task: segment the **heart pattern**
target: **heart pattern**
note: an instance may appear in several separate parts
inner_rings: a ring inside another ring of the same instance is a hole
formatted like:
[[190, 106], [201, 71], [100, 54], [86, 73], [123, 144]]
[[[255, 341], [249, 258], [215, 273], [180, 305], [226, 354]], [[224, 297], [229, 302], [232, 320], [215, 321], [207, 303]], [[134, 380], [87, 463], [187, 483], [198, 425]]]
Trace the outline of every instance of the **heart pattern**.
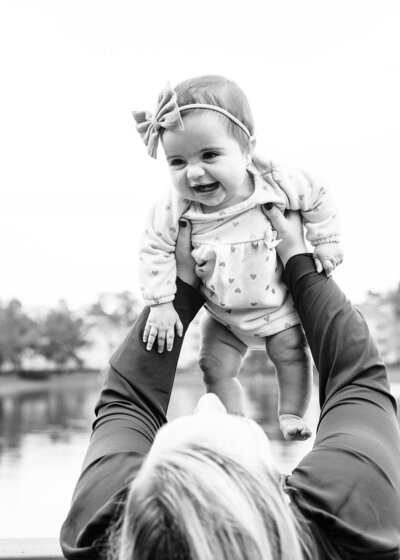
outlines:
[[169, 229], [172, 233], [176, 233], [176, 231], [177, 231], [175, 227], [169, 227]]
[[234, 227], [237, 227], [238, 226], [240, 222], [238, 221], [233, 221], [232, 223]]
[[224, 267], [226, 267], [226, 263], [223, 261], [219, 263], [219, 266]]
[[249, 304], [253, 307], [257, 306], [257, 302], [252, 302]]
[[159, 272], [158, 270], [152, 270], [152, 275], [157, 276]]
[[235, 279], [233, 278], [228, 278], [228, 281], [231, 285], [233, 283]]
[[241, 293], [241, 289], [239, 287], [235, 289], [235, 293], [241, 294], [239, 293]]
[[253, 280], [256, 279], [257, 275], [258, 274], [252, 273], [251, 272], [250, 276]]

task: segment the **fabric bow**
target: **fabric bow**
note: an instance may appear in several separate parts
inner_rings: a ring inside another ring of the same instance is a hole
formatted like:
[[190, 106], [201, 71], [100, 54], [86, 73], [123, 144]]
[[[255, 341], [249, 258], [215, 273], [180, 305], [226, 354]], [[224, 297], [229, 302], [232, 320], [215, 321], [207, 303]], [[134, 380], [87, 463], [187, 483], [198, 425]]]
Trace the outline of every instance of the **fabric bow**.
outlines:
[[170, 129], [177, 128], [183, 130], [183, 124], [177, 103], [177, 97], [175, 92], [168, 83], [160, 94], [156, 111], [154, 115], [147, 111], [133, 111], [133, 116], [137, 124], [136, 128], [147, 148], [148, 153], [151, 157], [156, 158], [161, 129]]

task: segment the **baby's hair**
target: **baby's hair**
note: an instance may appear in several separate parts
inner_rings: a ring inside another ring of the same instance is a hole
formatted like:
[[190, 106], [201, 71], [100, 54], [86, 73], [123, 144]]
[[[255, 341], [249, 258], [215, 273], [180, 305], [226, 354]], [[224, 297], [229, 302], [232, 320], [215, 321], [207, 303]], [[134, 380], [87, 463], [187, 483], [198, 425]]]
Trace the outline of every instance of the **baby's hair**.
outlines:
[[[252, 136], [254, 136], [254, 123], [249, 103], [246, 96], [236, 83], [224, 77], [216, 75], [205, 75], [183, 81], [174, 87], [177, 97], [177, 102], [178, 106], [182, 106], [197, 103], [215, 105], [226, 110], [242, 122], [247, 128]], [[236, 140], [244, 153], [249, 153], [251, 150], [250, 140], [243, 130], [222, 114], [213, 112], [216, 118], [219, 118], [226, 128], [228, 134]], [[182, 113], [183, 118], [188, 113]]]
[[120, 540], [119, 560], [303, 560], [301, 531], [289, 505], [285, 500], [279, 479], [266, 468], [254, 473], [226, 455], [202, 446], [191, 444], [178, 450], [171, 451], [155, 463], [145, 465], [132, 485], [128, 496]]

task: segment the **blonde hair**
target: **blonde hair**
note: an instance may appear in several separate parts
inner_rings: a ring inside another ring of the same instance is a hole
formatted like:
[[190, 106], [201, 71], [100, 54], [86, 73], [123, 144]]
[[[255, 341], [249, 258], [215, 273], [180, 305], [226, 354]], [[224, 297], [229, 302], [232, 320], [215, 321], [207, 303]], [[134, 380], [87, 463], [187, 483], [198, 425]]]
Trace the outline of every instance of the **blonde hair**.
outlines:
[[123, 522], [119, 538], [120, 544], [118, 560], [297, 560], [304, 559], [300, 537], [301, 531], [286, 499], [277, 476], [266, 468], [261, 472], [251, 471], [232, 458], [205, 447], [192, 444], [180, 449], [168, 452], [165, 456], [150, 464], [145, 464], [131, 487], [126, 504]]

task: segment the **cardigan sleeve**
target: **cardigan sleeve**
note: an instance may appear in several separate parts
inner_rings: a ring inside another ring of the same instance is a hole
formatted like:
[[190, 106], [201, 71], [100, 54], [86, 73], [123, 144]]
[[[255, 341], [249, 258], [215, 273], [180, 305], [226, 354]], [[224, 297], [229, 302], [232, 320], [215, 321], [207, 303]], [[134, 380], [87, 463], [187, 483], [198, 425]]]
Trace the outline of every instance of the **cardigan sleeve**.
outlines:
[[291, 210], [300, 210], [306, 230], [306, 238], [310, 241], [313, 246], [324, 243], [335, 242], [340, 242], [340, 221], [338, 211], [332, 195], [326, 186], [320, 181], [314, 178], [309, 174], [301, 170], [288, 168], [281, 166], [275, 166], [272, 172], [272, 179], [283, 191], [286, 195], [288, 203], [287, 208]]
[[176, 291], [176, 268], [175, 249], [179, 226], [179, 220], [188, 205], [188, 201], [180, 197], [171, 189], [156, 203], [150, 212], [147, 220], [146, 227], [141, 239], [139, 259], [139, 270], [140, 288], [146, 305], [156, 305], [173, 301]]
[[340, 242], [340, 220], [336, 204], [331, 193], [321, 181], [317, 180], [304, 171], [279, 164], [272, 161], [264, 160], [258, 156], [253, 158], [253, 164], [264, 182], [264, 190], [265, 202], [271, 202], [275, 204], [283, 211], [287, 209], [300, 211], [306, 230], [306, 236], [313, 246], [324, 243], [333, 242]]

